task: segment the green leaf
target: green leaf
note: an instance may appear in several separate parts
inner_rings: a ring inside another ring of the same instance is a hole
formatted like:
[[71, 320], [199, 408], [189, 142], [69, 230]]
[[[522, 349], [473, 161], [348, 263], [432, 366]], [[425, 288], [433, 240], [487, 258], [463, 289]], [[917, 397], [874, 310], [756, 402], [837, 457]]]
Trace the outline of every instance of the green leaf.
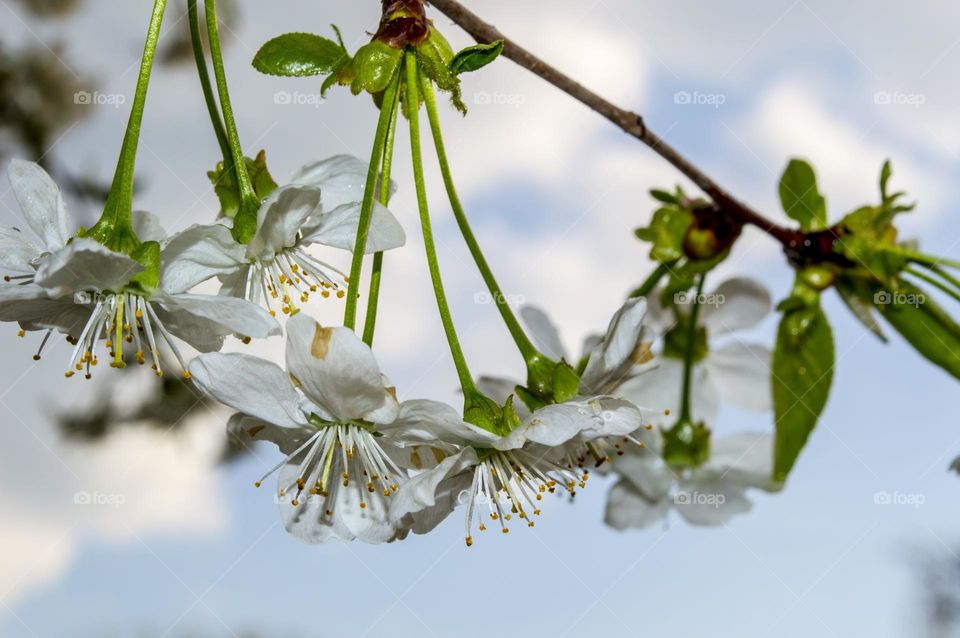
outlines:
[[331, 73], [347, 55], [346, 51], [336, 42], [317, 35], [305, 33], [289, 33], [274, 38], [263, 45], [254, 57], [252, 64], [260, 72], [271, 75], [290, 77], [304, 77]]
[[816, 175], [812, 166], [803, 160], [793, 159], [789, 163], [781, 179], [779, 186], [779, 194], [784, 210], [789, 217], [799, 222], [803, 230], [808, 231], [824, 230], [828, 225], [825, 200], [818, 190]]
[[653, 198], [663, 203], [671, 205], [679, 205], [680, 201], [675, 194], [659, 189], [651, 189], [650, 194]]
[[772, 365], [772, 381], [776, 429], [773, 479], [782, 483], [787, 478], [826, 404], [832, 383], [835, 352], [831, 326], [818, 303], [812, 307], [805, 303], [785, 314], [780, 325]]
[[496, 58], [500, 56], [504, 47], [504, 40], [499, 40], [495, 42], [487, 44], [480, 44], [466, 48], [457, 53], [449, 66], [450, 71], [456, 75], [476, 71], [493, 62]]
[[880, 291], [874, 293], [873, 302], [884, 318], [923, 356], [955, 377], [960, 379], [960, 326], [952, 318], [921, 289], [907, 282], [901, 281], [896, 292]]
[[837, 282], [835, 287], [841, 298], [847, 307], [851, 312], [861, 323], [864, 327], [884, 343], [888, 341], [882, 327], [878, 321], [871, 304], [867, 303], [860, 298], [847, 282], [841, 280]]

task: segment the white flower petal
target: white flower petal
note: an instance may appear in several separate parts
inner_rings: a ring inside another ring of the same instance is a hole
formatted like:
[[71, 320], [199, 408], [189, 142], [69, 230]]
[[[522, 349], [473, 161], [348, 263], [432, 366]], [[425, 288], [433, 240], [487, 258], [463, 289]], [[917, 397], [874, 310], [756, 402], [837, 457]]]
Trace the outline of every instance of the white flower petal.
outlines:
[[245, 450], [249, 449], [252, 444], [258, 441], [268, 441], [275, 444], [283, 454], [292, 454], [316, 431], [308, 427], [294, 427], [290, 424], [284, 425], [279, 425], [239, 412], [231, 416], [227, 424], [227, 431], [230, 438]]
[[222, 354], [214, 353], [197, 356], [188, 367], [195, 383], [220, 402], [234, 409], [272, 424], [293, 428], [300, 428], [307, 422], [299, 407], [299, 397], [285, 371], [275, 364], [259, 358], [239, 353]]
[[17, 321], [24, 330], [56, 329], [65, 334], [78, 336], [89, 319], [92, 311], [92, 306], [84, 304], [76, 304], [72, 297], [54, 299], [47, 297], [46, 290], [33, 284], [23, 285], [0, 285], [0, 321]]
[[548, 357], [558, 361], [562, 359], [574, 365], [578, 362], [570, 361], [560, 339], [559, 332], [546, 313], [536, 306], [527, 305], [520, 308], [519, 312], [524, 323], [529, 330], [531, 339], [540, 351]]
[[664, 306], [661, 302], [661, 296], [663, 289], [659, 287], [645, 297], [647, 304], [646, 316], [644, 322], [647, 327], [654, 335], [661, 336], [672, 328], [676, 323], [676, 318], [672, 310]]
[[277, 189], [263, 202], [258, 212], [256, 233], [247, 246], [246, 258], [258, 260], [270, 260], [285, 249], [294, 246], [297, 242], [297, 238], [305, 221], [313, 214], [319, 210], [321, 194], [319, 189], [306, 186], [289, 185]]
[[155, 215], [146, 211], [133, 211], [132, 216], [132, 224], [134, 232], [140, 242], [146, 242], [150, 241], [163, 242], [167, 237], [166, 232], [160, 223], [159, 218]]
[[606, 393], [611, 392], [625, 381], [631, 373], [634, 366], [650, 362], [649, 345], [645, 346], [641, 345], [643, 334], [643, 323], [646, 312], [646, 299], [641, 297], [628, 300], [614, 315], [609, 325], [603, 342], [591, 352], [587, 365], [581, 377], [581, 391], [592, 393]]
[[698, 479], [719, 481], [753, 487], [769, 491], [779, 490], [781, 485], [773, 481], [774, 439], [772, 434], [747, 431], [716, 439], [711, 446], [711, 456], [705, 465], [695, 470], [694, 474]]
[[446, 478], [436, 487], [433, 505], [408, 515], [401, 520], [400, 524], [404, 530], [408, 530], [420, 535], [429, 533], [448, 517], [465, 498], [465, 494], [469, 494], [472, 483], [472, 475], [468, 472], [462, 472]]
[[384, 405], [387, 397], [377, 362], [371, 350], [350, 330], [343, 327], [325, 328], [304, 313], [299, 313], [287, 323], [286, 357], [288, 370], [309, 398], [340, 420], [347, 421], [364, 418]]
[[508, 398], [515, 393], [515, 387], [519, 384], [514, 380], [500, 377], [488, 376], [481, 376], [476, 382], [478, 389], [488, 397], [501, 404], [505, 403]]
[[620, 456], [614, 458], [612, 464], [613, 470], [651, 501], [657, 501], [666, 498], [676, 480], [674, 473], [652, 449], [644, 449]]
[[0, 270], [9, 271], [16, 273], [34, 273], [34, 260], [41, 256], [42, 251], [28, 240], [21, 231], [11, 228], [0, 228]]
[[[361, 202], [354, 202], [339, 207], [329, 212], [314, 215], [303, 227], [302, 246], [314, 243], [342, 249], [352, 252], [355, 245], [361, 210]], [[365, 250], [366, 254], [385, 251], [403, 246], [406, 242], [405, 232], [396, 217], [385, 207], [378, 203], [374, 203]]]
[[[281, 500], [279, 506], [285, 529], [297, 539], [307, 543], [321, 543], [334, 537], [347, 541], [356, 540], [374, 544], [388, 542], [396, 537], [396, 527], [388, 518], [388, 500], [379, 490], [369, 493], [362, 481], [351, 481], [347, 487], [333, 480], [328, 497], [303, 492], [297, 500], [298, 504], [293, 506], [293, 494]], [[294, 483], [299, 476], [299, 467], [292, 463], [284, 466], [280, 474], [280, 485], [285, 486]], [[366, 507], [360, 507], [361, 498]]]
[[[362, 202], [369, 168], [368, 163], [350, 155], [338, 155], [302, 166], [292, 177], [289, 183], [307, 185], [321, 188], [323, 210], [330, 211], [349, 203]], [[396, 191], [396, 185], [391, 181], [391, 194]]]
[[[245, 257], [246, 247], [234, 241], [229, 228], [220, 224], [194, 225], [175, 235], [166, 243], [161, 254], [161, 287], [171, 294], [188, 291], [195, 286], [216, 276], [228, 275], [242, 269], [247, 262]], [[243, 290], [236, 296], [243, 296]]]
[[464, 421], [459, 411], [445, 403], [429, 400], [412, 400], [401, 403], [399, 415], [392, 424], [381, 426], [380, 431], [385, 435], [395, 440], [398, 445], [420, 445], [440, 442], [458, 445], [475, 445], [479, 447], [490, 447], [499, 437]]
[[711, 294], [716, 303], [706, 304], [701, 307], [699, 323], [707, 328], [710, 335], [714, 336], [750, 328], [756, 325], [770, 313], [772, 308], [772, 301], [769, 291], [759, 282], [746, 278], [734, 278], [724, 282]]
[[643, 425], [643, 416], [639, 409], [628, 401], [611, 397], [597, 397], [590, 399], [550, 405], [537, 410], [519, 427], [494, 445], [497, 449], [515, 449], [528, 441], [551, 447], [556, 447], [574, 439], [585, 441], [607, 436], [622, 436], [633, 432]]
[[63, 247], [71, 236], [69, 219], [61, 192], [46, 171], [36, 163], [13, 159], [9, 164], [8, 173], [12, 189], [28, 224], [42, 241], [48, 250], [54, 250]]
[[242, 299], [218, 295], [202, 295], [187, 293], [167, 295], [157, 291], [151, 301], [162, 307], [164, 324], [171, 333], [193, 345], [195, 340], [202, 342], [213, 337], [223, 337], [234, 335], [259, 339], [282, 334], [282, 329], [278, 322], [264, 309]]
[[87, 238], [75, 238], [66, 247], [52, 253], [39, 267], [34, 281], [57, 295], [65, 295], [80, 291], [107, 291], [116, 292], [122, 290], [133, 276], [143, 271], [143, 267], [128, 256], [112, 251], [95, 241]]
[[476, 465], [478, 461], [475, 451], [471, 448], [466, 448], [459, 453], [446, 459], [434, 468], [419, 474], [406, 481], [392, 498], [389, 512], [390, 520], [399, 521], [408, 515], [420, 512], [435, 505], [438, 488], [443, 481], [465, 472]]
[[773, 353], [764, 346], [745, 344], [738, 341], [733, 341], [711, 351], [703, 363], [723, 400], [748, 410], [764, 411], [772, 409], [771, 369]]
[[[628, 381], [618, 389], [618, 394], [648, 411], [644, 413], [647, 420], [657, 426], [669, 426], [676, 422], [679, 412], [683, 373], [683, 362], [669, 357], [661, 357], [658, 367]], [[694, 421], [698, 422], [703, 421], [709, 424], [715, 423], [719, 412], [719, 404], [717, 394], [712, 382], [706, 374], [704, 366], [698, 365], [694, 367], [691, 395], [691, 410]]]
[[681, 490], [673, 496], [674, 505], [679, 514], [689, 523], [696, 526], [717, 526], [725, 524], [738, 514], [747, 513], [753, 506], [746, 497], [744, 487], [722, 482], [708, 482], [686, 481], [680, 484]]
[[615, 529], [620, 530], [644, 528], [664, 519], [669, 510], [670, 502], [666, 498], [653, 501], [649, 500], [645, 497], [630, 484], [622, 480], [610, 489], [604, 519], [607, 525]]

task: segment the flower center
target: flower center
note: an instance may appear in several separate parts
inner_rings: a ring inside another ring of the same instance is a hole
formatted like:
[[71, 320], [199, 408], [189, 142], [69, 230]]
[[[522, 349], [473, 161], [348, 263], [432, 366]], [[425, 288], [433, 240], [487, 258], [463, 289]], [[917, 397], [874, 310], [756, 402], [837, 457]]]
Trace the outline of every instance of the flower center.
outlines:
[[328, 498], [339, 487], [350, 489], [351, 484], [358, 485], [359, 507], [364, 510], [368, 504], [363, 494], [380, 492], [387, 498], [397, 491], [403, 473], [385, 453], [371, 432], [354, 424], [329, 424], [322, 427], [296, 450], [254, 484], [259, 487], [265, 479], [284, 466], [293, 463], [296, 458], [303, 456], [292, 479], [282, 478], [277, 492], [282, 499], [292, 496], [290, 504], [299, 507], [304, 491], [308, 492], [307, 498], [322, 498], [326, 504], [325, 517], [332, 517], [335, 498]]
[[81, 292], [75, 295], [75, 303], [83, 305], [93, 304], [93, 309], [79, 337], [68, 336], [67, 339], [74, 347], [65, 376], [69, 378], [77, 372], [85, 372], [85, 378], [91, 379], [91, 368], [99, 363], [94, 348], [102, 338], [112, 360], [111, 367], [122, 368], [126, 366], [124, 358], [124, 344], [132, 344], [135, 349], [135, 357], [138, 364], [146, 363], [146, 351], [153, 361], [151, 366], [158, 376], [162, 375], [157, 338], [158, 334], [168, 345], [179, 362], [184, 378], [190, 378], [186, 365], [172, 336], [165, 328], [148, 301], [139, 295], [120, 293]]
[[293, 247], [278, 253], [272, 260], [255, 262], [248, 270], [244, 298], [259, 305], [263, 303], [273, 317], [277, 315], [275, 305], [279, 306], [281, 312], [286, 315], [295, 314], [297, 310], [297, 303], [307, 303], [311, 294], [319, 293], [322, 298], [330, 298], [332, 294], [341, 299], [346, 294], [342, 284], [348, 283], [348, 277], [334, 266], [318, 260], [299, 248]]
[[562, 466], [540, 456], [521, 450], [507, 451], [495, 451], [485, 458], [475, 469], [467, 507], [465, 526], [466, 535], [465, 540], [468, 547], [473, 545], [472, 528], [475, 514], [480, 532], [487, 530], [481, 510], [486, 506], [490, 519], [500, 525], [502, 533], [509, 533], [508, 523], [514, 515], [527, 522], [528, 528], [535, 525], [528, 512], [537, 517], [541, 512], [538, 505], [545, 493], [555, 493], [558, 486], [574, 496], [577, 487], [584, 488], [589, 477], [589, 472]]

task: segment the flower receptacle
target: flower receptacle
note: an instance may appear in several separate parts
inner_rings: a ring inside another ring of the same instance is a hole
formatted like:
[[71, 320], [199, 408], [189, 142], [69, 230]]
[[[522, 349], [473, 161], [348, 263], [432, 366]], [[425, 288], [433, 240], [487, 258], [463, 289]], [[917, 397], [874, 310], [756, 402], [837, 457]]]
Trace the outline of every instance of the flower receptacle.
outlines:
[[682, 420], [668, 430], [663, 431], [664, 441], [663, 458], [667, 465], [676, 469], [685, 469], [698, 467], [708, 460], [710, 456], [710, 442], [711, 432], [703, 423], [695, 424], [689, 420]]

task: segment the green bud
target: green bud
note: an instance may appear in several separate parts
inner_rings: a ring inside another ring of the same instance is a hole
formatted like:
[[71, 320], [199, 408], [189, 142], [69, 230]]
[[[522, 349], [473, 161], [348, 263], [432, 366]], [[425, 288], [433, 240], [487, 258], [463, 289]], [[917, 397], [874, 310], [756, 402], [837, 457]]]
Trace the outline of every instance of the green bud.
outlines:
[[[664, 335], [664, 347], [663, 356], [684, 361], [689, 347], [689, 320], [680, 322]], [[696, 363], [703, 360], [709, 353], [706, 328], [698, 325], [694, 338], [692, 362]]]
[[663, 432], [664, 436], [664, 442], [663, 459], [671, 468], [682, 469], [699, 467], [710, 458], [710, 442], [711, 432], [703, 423], [695, 424], [688, 421], [683, 421], [678, 423], [672, 428]]
[[465, 398], [464, 415], [465, 421], [499, 436], [506, 436], [521, 424], [521, 420], [513, 405], [513, 395], [509, 397], [505, 405], [501, 406], [491, 399], [478, 392], [469, 392]]
[[705, 229], [692, 226], [688, 231], [684, 239], [684, 254], [691, 259], [700, 260], [710, 259], [717, 254], [719, 245], [718, 239], [712, 229]]
[[[214, 171], [209, 171], [207, 175], [221, 204], [221, 215], [228, 218], [234, 219], [241, 207], [241, 197], [235, 171], [232, 166], [227, 167], [224, 162], [219, 162]], [[265, 151], [261, 150], [254, 159], [244, 157], [246, 168], [257, 197], [261, 201], [270, 195], [278, 186], [272, 177], [268, 169], [265, 157]]]
[[804, 269], [800, 272], [800, 276], [807, 285], [818, 291], [822, 291], [830, 287], [836, 279], [836, 271], [828, 267], [818, 265], [816, 266], [810, 266]]
[[376, 39], [359, 49], [353, 59], [339, 71], [337, 79], [341, 85], [349, 85], [352, 93], [356, 95], [362, 92], [368, 92], [372, 94], [380, 93], [386, 89], [398, 71], [403, 55], [403, 49], [395, 48], [383, 41]]

